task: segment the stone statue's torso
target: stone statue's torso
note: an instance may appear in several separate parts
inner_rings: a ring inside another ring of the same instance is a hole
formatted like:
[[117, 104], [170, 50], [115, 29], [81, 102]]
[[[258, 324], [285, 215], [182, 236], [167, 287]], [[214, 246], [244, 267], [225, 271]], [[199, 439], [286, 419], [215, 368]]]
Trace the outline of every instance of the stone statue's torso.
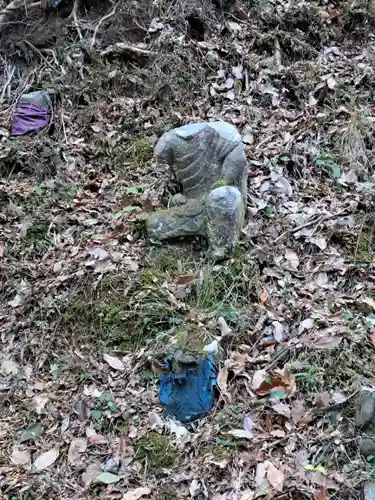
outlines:
[[[228, 124], [214, 122], [209, 124], [194, 124], [185, 126], [166, 134], [165, 148], [159, 147], [161, 156], [165, 155], [175, 177], [181, 183], [183, 192], [188, 198], [196, 198], [207, 192], [214, 187], [216, 183], [223, 178], [223, 163], [227, 155], [241, 142], [241, 138], [235, 128]], [[163, 150], [173, 143], [173, 154]], [[160, 141], [163, 147], [163, 137]]]

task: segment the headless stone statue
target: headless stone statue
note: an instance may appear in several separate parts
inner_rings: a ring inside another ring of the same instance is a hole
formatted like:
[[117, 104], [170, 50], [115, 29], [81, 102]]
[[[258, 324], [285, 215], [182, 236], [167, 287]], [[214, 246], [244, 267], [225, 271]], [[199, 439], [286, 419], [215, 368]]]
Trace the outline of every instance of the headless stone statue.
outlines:
[[207, 237], [211, 257], [215, 259], [230, 257], [234, 252], [239, 233], [243, 226], [247, 191], [247, 162], [241, 137], [234, 126], [223, 122], [212, 122], [187, 125], [167, 132], [159, 140], [155, 149], [155, 156], [165, 161], [170, 167], [173, 175], [182, 187], [182, 193], [173, 196], [170, 210], [163, 210], [152, 213], [145, 224], [150, 240], [159, 241], [180, 237], [199, 235]]

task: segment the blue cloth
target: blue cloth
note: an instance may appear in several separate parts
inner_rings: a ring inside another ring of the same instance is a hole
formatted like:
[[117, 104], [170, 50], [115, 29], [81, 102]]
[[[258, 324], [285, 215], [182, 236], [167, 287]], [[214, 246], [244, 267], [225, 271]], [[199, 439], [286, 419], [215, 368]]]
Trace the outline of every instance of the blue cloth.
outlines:
[[214, 388], [216, 384], [216, 374], [217, 372], [214, 355], [212, 353], [207, 357], [198, 357], [196, 365], [181, 365], [184, 369], [182, 373], [175, 374], [175, 373], [164, 374], [160, 376], [160, 385], [159, 396], [160, 402], [164, 407], [164, 415], [167, 417], [172, 417], [183, 423], [191, 422], [204, 417], [211, 411], [214, 403]]

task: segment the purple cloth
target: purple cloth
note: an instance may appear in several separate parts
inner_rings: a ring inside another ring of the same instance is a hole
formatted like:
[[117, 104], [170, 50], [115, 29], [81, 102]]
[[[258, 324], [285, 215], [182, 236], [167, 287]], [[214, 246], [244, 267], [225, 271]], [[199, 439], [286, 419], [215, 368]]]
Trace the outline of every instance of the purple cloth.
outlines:
[[52, 113], [50, 109], [43, 108], [35, 104], [29, 103], [19, 103], [17, 105], [12, 118], [12, 135], [15, 136], [24, 135], [32, 132], [36, 132], [41, 130], [48, 126], [51, 120]]

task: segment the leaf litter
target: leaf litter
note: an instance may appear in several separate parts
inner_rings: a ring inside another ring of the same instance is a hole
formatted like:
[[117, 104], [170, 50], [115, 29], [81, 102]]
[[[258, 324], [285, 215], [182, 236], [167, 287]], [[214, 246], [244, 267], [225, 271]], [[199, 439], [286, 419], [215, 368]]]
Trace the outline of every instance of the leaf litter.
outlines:
[[[238, 3], [224, 11], [205, 1], [193, 15], [204, 26], [202, 40], [189, 24], [190, 14], [171, 2], [122, 2], [105, 13], [82, 4], [56, 46], [48, 19], [32, 6], [12, 13], [12, 37], [2, 21], [0, 59], [3, 78], [0, 121], [1, 163], [1, 295], [0, 318], [2, 345], [0, 368], [4, 401], [0, 434], [3, 444], [3, 463], [10, 465], [2, 481], [7, 495], [71, 498], [73, 490], [125, 499], [191, 497], [247, 499], [265, 495], [271, 498], [361, 498], [361, 482], [372, 477], [372, 465], [358, 454], [359, 431], [353, 430], [354, 405], [350, 397], [362, 383], [375, 385], [372, 316], [374, 309], [372, 227], [366, 225], [366, 214], [373, 212], [373, 40], [368, 30], [374, 19], [370, 5], [340, 3], [334, 7], [317, 2], [284, 2]], [[142, 217], [159, 204], [164, 188], [165, 171], [152, 160], [153, 145], [162, 132], [179, 124], [210, 119], [231, 121], [242, 134], [249, 160], [248, 220], [236, 260], [219, 266], [219, 280], [206, 284], [207, 275], [215, 276], [191, 251], [172, 260], [182, 247], [167, 247], [167, 256], [154, 257], [142, 234]], [[220, 353], [217, 404], [213, 413], [192, 430], [161, 417], [155, 373], [162, 373], [164, 349], [181, 335], [181, 325], [205, 338], [203, 345]], [[23, 141], [9, 137], [8, 126], [13, 106], [25, 86], [48, 87], [56, 100], [55, 128]], [[257, 267], [254, 286], [243, 287], [250, 275], [249, 262]], [[23, 46], [24, 62], [12, 58], [14, 46]], [[228, 269], [238, 279], [225, 289]], [[73, 44], [75, 32], [83, 45]]]

